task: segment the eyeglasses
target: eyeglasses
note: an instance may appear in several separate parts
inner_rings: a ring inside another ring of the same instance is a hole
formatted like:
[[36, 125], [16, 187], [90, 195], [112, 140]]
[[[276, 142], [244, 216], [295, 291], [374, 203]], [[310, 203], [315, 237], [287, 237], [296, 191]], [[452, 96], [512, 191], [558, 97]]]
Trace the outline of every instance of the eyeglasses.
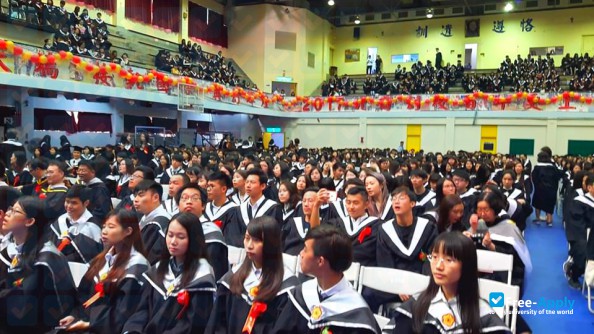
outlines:
[[24, 212], [16, 210], [17, 209], [13, 209], [15, 208], [11, 206], [7, 208], [6, 213], [7, 214], [11, 214], [16, 213], [21, 214], [26, 216], [26, 214]]
[[194, 195], [192, 196], [183, 196], [179, 199], [182, 201], [187, 202], [197, 202], [201, 201], [201, 197], [198, 195]]
[[430, 254], [426, 256], [428, 257], [427, 258], [432, 264], [439, 265], [441, 261], [443, 263], [447, 266], [451, 266], [454, 265], [458, 263], [458, 260], [450, 257], [448, 258], [440, 257], [436, 255]]

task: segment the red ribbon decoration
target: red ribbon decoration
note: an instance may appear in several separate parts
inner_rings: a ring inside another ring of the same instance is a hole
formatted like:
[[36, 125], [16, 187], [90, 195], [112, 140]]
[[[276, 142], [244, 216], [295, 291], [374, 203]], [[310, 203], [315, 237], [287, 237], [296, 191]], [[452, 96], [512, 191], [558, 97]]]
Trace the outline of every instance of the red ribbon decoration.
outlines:
[[363, 243], [364, 239], [368, 236], [371, 235], [371, 228], [368, 226], [361, 231], [361, 232], [358, 237], [358, 240], [360, 244]]
[[213, 223], [221, 229], [222, 229], [223, 223], [221, 220], [215, 220]]
[[71, 242], [70, 238], [66, 237], [64, 238], [63, 238], [61, 242], [58, 246], [57, 248], [61, 253], [65, 247], [71, 244]]
[[183, 314], [188, 307], [190, 302], [190, 295], [188, 291], [184, 290], [177, 293], [177, 301], [182, 307], [181, 311], [177, 315], [176, 319], [179, 320], [182, 318]]
[[256, 321], [258, 317], [262, 315], [267, 309], [267, 303], [257, 301], [252, 304], [248, 316], [242, 330], [242, 334], [251, 334]]
[[103, 282], [100, 282], [95, 285], [95, 291], [96, 293], [83, 304], [84, 308], [87, 308], [99, 299], [103, 297], [105, 295], [104, 290], [104, 286]]

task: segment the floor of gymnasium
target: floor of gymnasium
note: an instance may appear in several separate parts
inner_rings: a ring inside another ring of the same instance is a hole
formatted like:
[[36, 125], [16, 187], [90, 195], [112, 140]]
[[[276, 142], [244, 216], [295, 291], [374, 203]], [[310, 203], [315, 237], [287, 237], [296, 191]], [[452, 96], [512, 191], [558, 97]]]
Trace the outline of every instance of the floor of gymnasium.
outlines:
[[[525, 236], [531, 255], [534, 270], [526, 277], [525, 292], [522, 300], [531, 300], [538, 303], [543, 298], [547, 300], [574, 300], [573, 309], [573, 314], [551, 314], [523, 315], [535, 334], [546, 333], [568, 333], [581, 332], [590, 333], [594, 332], [594, 315], [589, 312], [586, 299], [581, 292], [570, 288], [565, 279], [562, 269], [562, 264], [567, 258], [567, 244], [561, 220], [555, 213], [553, 227], [549, 228], [543, 223], [536, 225], [532, 223], [532, 216], [527, 222]], [[530, 308], [536, 311], [549, 308], [538, 305]], [[525, 307], [519, 310], [530, 310]]]

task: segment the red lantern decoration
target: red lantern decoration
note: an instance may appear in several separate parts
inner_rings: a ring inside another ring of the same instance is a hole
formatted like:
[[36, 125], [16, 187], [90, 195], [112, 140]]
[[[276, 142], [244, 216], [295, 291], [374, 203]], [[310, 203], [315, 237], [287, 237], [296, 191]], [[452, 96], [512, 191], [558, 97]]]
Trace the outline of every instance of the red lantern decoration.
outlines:
[[7, 44], [5, 40], [1, 40], [0, 38], [0, 50], [5, 50], [7, 48]]
[[73, 56], [72, 59], [72, 63], [76, 64], [80, 64], [81, 60], [82, 59], [78, 56]]
[[39, 59], [40, 59], [38, 54], [33, 54], [30, 59], [31, 62], [35, 64], [38, 64], [39, 63]]
[[17, 56], [22, 55], [23, 51], [23, 48], [18, 46], [15, 46], [13, 50], [14, 55]]

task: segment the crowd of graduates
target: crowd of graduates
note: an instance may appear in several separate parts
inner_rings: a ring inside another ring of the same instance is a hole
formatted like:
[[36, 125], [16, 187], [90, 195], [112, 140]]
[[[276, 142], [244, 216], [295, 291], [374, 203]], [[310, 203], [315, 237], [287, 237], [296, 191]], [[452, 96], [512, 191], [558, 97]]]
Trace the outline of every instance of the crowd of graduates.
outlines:
[[[396, 333], [453, 331], [509, 333], [508, 329], [478, 294], [476, 248], [513, 255], [512, 284], [523, 288], [532, 264], [523, 234], [529, 216], [536, 210], [535, 224], [551, 225], [559, 181], [563, 179], [564, 215], [571, 256], [565, 267], [571, 287], [578, 285], [587, 259], [594, 257], [585, 232], [594, 216], [594, 181], [591, 158], [554, 157], [548, 148], [543, 148], [534, 167], [525, 156], [463, 152], [430, 153], [391, 149], [362, 149], [302, 148], [297, 138], [289, 148], [264, 149], [246, 140], [246, 147], [222, 144], [218, 149], [152, 146], [149, 134], [122, 137], [117, 145], [97, 148], [71, 146], [64, 136], [60, 148], [52, 147], [48, 137], [40, 142], [31, 160], [13, 130], [7, 132], [8, 140], [0, 145], [0, 156], [8, 168], [0, 168], [0, 215], [3, 220], [0, 259], [0, 332], [85, 331], [103, 333], [381, 333], [373, 315], [385, 303], [402, 302], [383, 331]], [[359, 295], [342, 274], [354, 261], [364, 266], [393, 268], [430, 276], [428, 289], [419, 296], [391, 295], [365, 287]], [[88, 267], [80, 282], [75, 283], [68, 266], [75, 261]], [[230, 268], [229, 255], [234, 248], [243, 248], [247, 258]], [[300, 269], [295, 271], [283, 266], [283, 255], [300, 256]], [[507, 273], [495, 272], [485, 276], [490, 279], [507, 282]], [[518, 318], [517, 333], [531, 332], [526, 323]]]

